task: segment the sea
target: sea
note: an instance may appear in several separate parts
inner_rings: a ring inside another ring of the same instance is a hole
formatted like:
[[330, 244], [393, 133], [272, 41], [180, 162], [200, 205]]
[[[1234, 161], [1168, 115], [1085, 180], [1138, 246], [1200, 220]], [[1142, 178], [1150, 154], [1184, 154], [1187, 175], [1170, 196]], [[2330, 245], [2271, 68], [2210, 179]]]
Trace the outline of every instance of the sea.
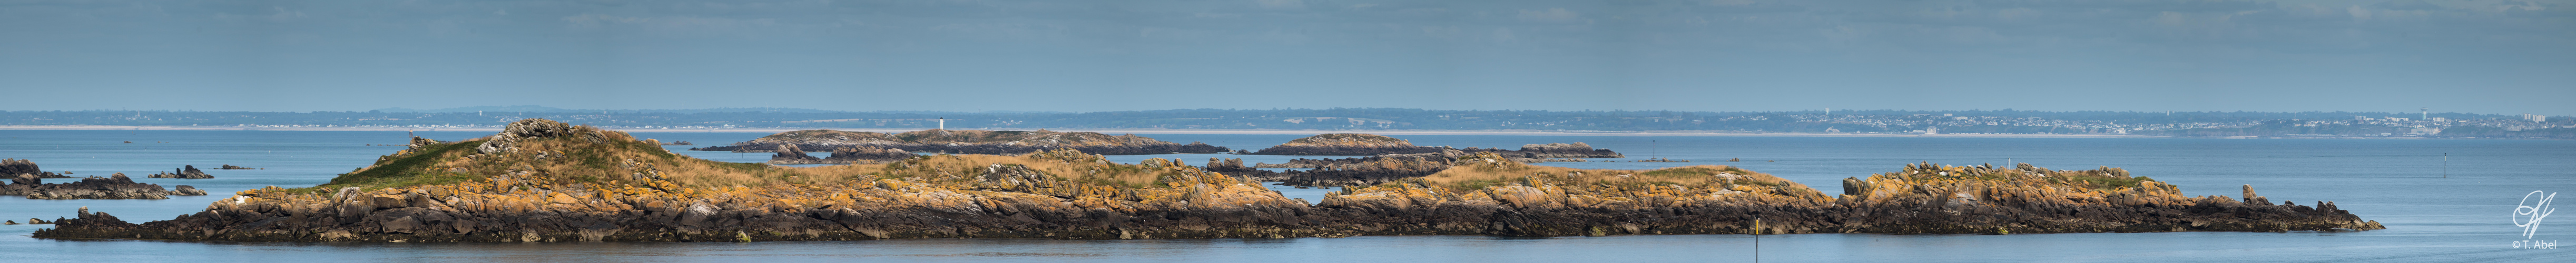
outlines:
[[[1540, 164], [1579, 168], [1640, 169], [1694, 165], [1730, 165], [1778, 176], [1833, 194], [1840, 194], [1839, 180], [1898, 170], [1909, 162], [1963, 165], [2026, 163], [2061, 170], [2116, 167], [2179, 186], [2185, 194], [2239, 196], [2242, 184], [2275, 201], [2329, 202], [2389, 228], [2375, 231], [2258, 233], [2221, 232], [1962, 235], [1810, 234], [1774, 235], [1652, 235], [1534, 238], [1479, 236], [1366, 236], [1339, 238], [1137, 240], [936, 239], [817, 242], [684, 243], [274, 243], [35, 239], [29, 233], [51, 225], [0, 225], [0, 262], [266, 262], [289, 261], [405, 262], [844, 262], [848, 261], [1027, 262], [2576, 262], [2576, 248], [2559, 248], [2560, 240], [2576, 240], [2576, 221], [2548, 220], [2551, 196], [2576, 189], [2576, 140], [1993, 138], [1501, 135], [1400, 135], [1418, 145], [1516, 148], [1524, 144], [1583, 142], [1630, 156]], [[0, 220], [71, 217], [82, 207], [139, 223], [193, 213], [233, 192], [270, 186], [299, 187], [318, 185], [402, 148], [409, 137], [402, 131], [284, 131], [0, 130], [0, 158], [32, 159], [45, 169], [81, 177], [124, 173], [139, 181], [167, 186], [190, 185], [215, 194], [157, 200], [35, 200], [0, 195]], [[1305, 135], [1139, 134], [1171, 142], [1200, 142], [1237, 149], [1260, 149]], [[767, 132], [635, 133], [636, 137], [714, 145], [750, 140]], [[1280, 163], [1296, 157], [1217, 154], [1111, 155], [1113, 161], [1132, 163], [1149, 158], [1173, 158], [1200, 165], [1210, 158], [1243, 158], [1248, 162]], [[718, 161], [757, 162], [767, 154], [687, 151], [688, 146], [666, 146], [676, 152]], [[165, 179], [142, 176], [187, 165], [207, 170], [215, 179]], [[1317, 201], [1330, 189], [1271, 186], [1289, 197]], [[492, 132], [416, 132], [432, 139], [460, 141]], [[1690, 160], [1686, 163], [1628, 162], [1646, 158]], [[212, 170], [227, 163], [261, 170]]]

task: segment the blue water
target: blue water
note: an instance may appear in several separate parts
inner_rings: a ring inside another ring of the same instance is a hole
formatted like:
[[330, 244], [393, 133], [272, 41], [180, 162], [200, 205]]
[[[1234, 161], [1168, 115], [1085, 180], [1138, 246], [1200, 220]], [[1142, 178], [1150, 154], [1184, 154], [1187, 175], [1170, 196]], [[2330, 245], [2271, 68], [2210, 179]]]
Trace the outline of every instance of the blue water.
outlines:
[[[2576, 140], [2404, 140], [1732, 137], [1638, 136], [1397, 136], [1421, 145], [1513, 148], [1529, 143], [1582, 142], [1627, 153], [1633, 158], [1545, 164], [1570, 167], [1634, 169], [1690, 165], [1733, 165], [1790, 179], [1830, 193], [1839, 193], [1839, 179], [1895, 170], [1905, 163], [2004, 164], [2008, 160], [2064, 170], [2111, 166], [2176, 184], [2191, 195], [2238, 195], [2238, 185], [2249, 184], [2274, 201], [2330, 201], [2391, 229], [2364, 232], [1945, 235], [1806, 234], [1760, 236], [1761, 260], [1772, 262], [1836, 262], [1859, 261], [1950, 262], [2035, 261], [2064, 262], [2219, 261], [2312, 262], [2372, 261], [2473, 262], [2576, 262], [2567, 249], [2515, 249], [2512, 241], [2576, 239], [2576, 228], [2545, 220], [2533, 238], [2524, 238], [2510, 215], [2526, 192], [2576, 190]], [[441, 262], [604, 261], [633, 262], [755, 260], [787, 262], [872, 260], [883, 261], [1114, 261], [1165, 260], [1289, 262], [1342, 261], [1751, 261], [1756, 238], [1743, 235], [1684, 235], [1535, 238], [1464, 236], [1372, 236], [1339, 238], [1078, 241], [1002, 239], [884, 240], [855, 242], [455, 244], [295, 243], [214, 243], [143, 241], [59, 241], [25, 237], [45, 225], [0, 225], [0, 260], [13, 262], [126, 261], [248, 262], [284, 259]], [[366, 145], [407, 143], [403, 132], [241, 131], [0, 131], [0, 157], [35, 160], [47, 170], [86, 176], [123, 172], [149, 183], [196, 186], [215, 195], [154, 200], [32, 200], [0, 196], [0, 219], [63, 218], [81, 206], [140, 222], [194, 212], [231, 192], [273, 185], [292, 187], [316, 185], [402, 147]], [[1301, 135], [1143, 135], [1169, 141], [1197, 141], [1239, 149], [1260, 149]], [[638, 137], [713, 145], [748, 140], [764, 133], [637, 133]], [[163, 179], [138, 176], [187, 165], [211, 168], [225, 163], [268, 170], [208, 170], [217, 179]], [[1249, 162], [1278, 163], [1296, 157], [1211, 154], [1111, 156], [1130, 163], [1147, 158], [1177, 158], [1196, 165], [1211, 157], [1244, 158]], [[767, 154], [678, 151], [699, 158], [743, 162], [766, 161]], [[423, 137], [451, 140], [483, 136], [490, 132], [422, 132]], [[1291, 197], [1318, 200], [1325, 189], [1274, 188]], [[1649, 157], [1694, 160], [1690, 163], [1609, 162]], [[2445, 179], [2441, 153], [2451, 154]]]

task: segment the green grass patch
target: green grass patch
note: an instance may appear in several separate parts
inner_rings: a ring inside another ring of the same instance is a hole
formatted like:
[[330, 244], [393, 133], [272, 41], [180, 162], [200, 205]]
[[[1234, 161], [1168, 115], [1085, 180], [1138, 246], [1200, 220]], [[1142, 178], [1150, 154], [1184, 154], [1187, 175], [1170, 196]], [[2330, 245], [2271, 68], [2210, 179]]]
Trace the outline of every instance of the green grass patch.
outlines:
[[1703, 167], [1684, 167], [1682, 168], [1676, 168], [1655, 170], [1642, 173], [1641, 175], [1648, 176], [1676, 178], [1698, 179], [1716, 175], [1725, 171]]
[[424, 166], [433, 164], [457, 151], [470, 151], [481, 145], [482, 141], [461, 142], [432, 145], [407, 155], [395, 156], [378, 162], [374, 168], [340, 175], [334, 178], [328, 183], [310, 188], [316, 191], [346, 187], [360, 187], [364, 189], [455, 183], [479, 178], [480, 176], [442, 171], [427, 171]]

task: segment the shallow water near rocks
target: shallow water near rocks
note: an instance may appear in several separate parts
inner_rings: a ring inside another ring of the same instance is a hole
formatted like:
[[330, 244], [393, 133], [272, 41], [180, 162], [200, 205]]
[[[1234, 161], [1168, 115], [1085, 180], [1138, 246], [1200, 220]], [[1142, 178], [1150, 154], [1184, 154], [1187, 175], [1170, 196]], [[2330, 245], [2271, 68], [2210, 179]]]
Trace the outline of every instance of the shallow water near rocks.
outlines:
[[[1516, 148], [1525, 143], [1582, 142], [1626, 153], [1630, 158], [1544, 164], [1582, 168], [1640, 169], [1692, 165], [1732, 165], [1789, 179], [1837, 195], [1840, 179], [1896, 170], [1906, 163], [1972, 164], [2019, 162], [2065, 170], [2110, 166], [2178, 185], [2188, 195], [2239, 195], [2239, 185], [2248, 184], [2274, 201], [2329, 201], [2390, 229], [2359, 232], [2232, 233], [2228, 232], [1964, 235], [1801, 234], [1760, 236], [1760, 258], [1767, 262], [1835, 262], [1858, 261], [1951, 262], [2030, 261], [2073, 262], [2206, 261], [2321, 262], [2362, 261], [2491, 262], [2576, 262], [2575, 249], [2516, 249], [2514, 241], [2576, 240], [2576, 221], [2543, 221], [2533, 237], [2525, 238], [2512, 213], [2527, 193], [2576, 190], [2576, 140], [2406, 140], [1746, 137], [1610, 136], [1394, 136], [1422, 145]], [[750, 259], [775, 262], [878, 261], [1077, 261], [1198, 260], [1272, 262], [1355, 261], [1752, 261], [1757, 238], [1747, 235], [1666, 235], [1536, 238], [1468, 236], [1370, 236], [1338, 238], [1068, 241], [1017, 239], [949, 239], [828, 242], [686, 243], [211, 243], [119, 240], [51, 240], [26, 237], [46, 225], [0, 225], [0, 257], [10, 262], [131, 261], [254, 262], [280, 259], [447, 262], [528, 262], [579, 261], [676, 262]], [[139, 223], [195, 212], [232, 192], [268, 186], [297, 187], [316, 185], [403, 147], [367, 145], [408, 143], [402, 132], [312, 131], [23, 131], [0, 131], [0, 157], [36, 160], [46, 171], [70, 171], [74, 177], [126, 173], [140, 182], [198, 187], [214, 194], [158, 200], [32, 200], [0, 195], [0, 220], [58, 219], [83, 206]], [[680, 153], [718, 161], [763, 162], [769, 154], [685, 151], [689, 148], [749, 140], [767, 133], [636, 133], [638, 138], [697, 142], [701, 146], [665, 146]], [[1142, 134], [1166, 141], [1199, 142], [1252, 151], [1303, 136], [1269, 135]], [[1214, 156], [1275, 164], [1299, 157], [1215, 154], [1109, 156], [1112, 161], [1132, 163], [1148, 158], [1175, 158], [1197, 165]], [[211, 169], [227, 163], [266, 170], [205, 170], [216, 179], [143, 178], [139, 175], [190, 165]], [[1317, 201], [1329, 190], [1271, 186], [1289, 197]], [[423, 137], [452, 140], [483, 136], [490, 132], [420, 132]], [[1617, 162], [1651, 157], [1692, 160], [1688, 163]], [[2445, 179], [2442, 153], [2451, 154]]]

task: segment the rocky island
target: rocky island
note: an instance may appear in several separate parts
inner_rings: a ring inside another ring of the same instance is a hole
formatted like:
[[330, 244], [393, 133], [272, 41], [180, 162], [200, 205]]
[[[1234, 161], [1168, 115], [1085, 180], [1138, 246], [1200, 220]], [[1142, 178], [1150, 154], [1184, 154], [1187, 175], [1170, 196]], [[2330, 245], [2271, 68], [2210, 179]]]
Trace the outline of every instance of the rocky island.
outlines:
[[[1415, 146], [1405, 140], [1370, 134], [1324, 134], [1298, 139], [1251, 154], [1278, 154], [1301, 155], [1379, 153], [1365, 157], [1348, 158], [1296, 159], [1280, 164], [1258, 163], [1247, 166], [1239, 159], [1212, 158], [1203, 169], [1249, 177], [1255, 180], [1278, 182], [1288, 186], [1326, 187], [1371, 186], [1396, 180], [1425, 176], [1448, 169], [1457, 158], [1479, 154], [1491, 154], [1510, 161], [1526, 163], [1553, 162], [1583, 162], [1585, 158], [1624, 158], [1624, 155], [1605, 149], [1595, 149], [1583, 142], [1569, 143], [1528, 144], [1517, 150], [1494, 148], [1460, 148]], [[1257, 168], [1279, 168], [1306, 169], [1275, 172]]]
[[1260, 187], [1258, 182], [1162, 158], [1122, 165], [1076, 149], [1061, 148], [1016, 155], [931, 155], [878, 164], [793, 167], [708, 161], [674, 154], [623, 133], [533, 119], [515, 122], [496, 135], [464, 141], [421, 145], [380, 158], [376, 163], [315, 187], [249, 189], [193, 214], [139, 224], [85, 209], [33, 234], [36, 238], [230, 241], [489, 242], [650, 241], [711, 242], [941, 238], [1141, 239], [1339, 237], [1362, 235], [1467, 235], [1542, 236], [1662, 234], [1832, 233], [2029, 233], [2214, 231], [2339, 231], [2382, 229], [2325, 201], [2312, 206], [2272, 203], [2260, 197], [2184, 196], [2174, 187], [2113, 168], [2075, 171], [2020, 167], [1909, 165], [1899, 171], [1843, 180], [1844, 195], [1832, 195], [1773, 176], [1727, 166], [1705, 165], [1645, 170], [1598, 170], [1528, 165], [1491, 152], [1463, 155], [1435, 174], [1334, 192], [1314, 206]]
[[1243, 154], [1270, 155], [1344, 155], [1366, 156], [1396, 154], [1430, 154], [1451, 151], [1466, 153], [1493, 152], [1508, 158], [1527, 159], [1523, 162], [1560, 161], [1571, 161], [1578, 158], [1625, 158], [1622, 154], [1606, 149], [1596, 149], [1582, 142], [1571, 143], [1527, 144], [1518, 150], [1508, 150], [1497, 148], [1478, 148], [1474, 147], [1455, 149], [1443, 146], [1415, 146], [1406, 140], [1373, 134], [1323, 134], [1292, 140], [1282, 144]]
[[778, 146], [775, 153], [767, 163], [788, 165], [797, 164], [843, 164], [882, 163], [914, 157], [919, 155], [899, 149], [889, 149], [864, 146], [853, 146], [841, 147], [831, 152], [830, 156], [823, 158], [813, 157], [802, 150], [796, 144], [784, 144]]
[[193, 196], [206, 195], [204, 191], [185, 185], [180, 185], [167, 190], [156, 184], [137, 183], [122, 173], [116, 173], [108, 177], [87, 177], [75, 182], [65, 183], [43, 183], [41, 177], [37, 177], [32, 174], [19, 174], [6, 185], [0, 185], [0, 195], [12, 195], [25, 196], [29, 199], [166, 199], [171, 195]]
[[1023, 154], [1056, 149], [1072, 149], [1094, 154], [1117, 155], [1165, 154], [1176, 153], [1228, 153], [1226, 148], [1202, 143], [1178, 144], [1135, 135], [1109, 135], [1092, 132], [1058, 132], [1043, 130], [1027, 131], [943, 130], [936, 129], [901, 133], [854, 132], [830, 130], [807, 130], [784, 132], [730, 145], [690, 148], [699, 151], [776, 152], [783, 145], [796, 145], [801, 150], [836, 150], [846, 147], [870, 147], [886, 149], [901, 149], [918, 152], [961, 154]]
[[210, 179], [214, 177], [200, 170], [193, 167], [193, 165], [187, 165], [170, 172], [159, 173], [148, 175], [146, 177], [155, 178], [197, 179]]
[[[1209, 171], [1243, 176], [1255, 181], [1278, 182], [1282, 185], [1308, 187], [1334, 187], [1369, 186], [1403, 179], [1427, 176], [1450, 168], [1456, 159], [1469, 154], [1456, 150], [1446, 150], [1439, 152], [1411, 154], [1389, 154], [1355, 158], [1295, 159], [1283, 164], [1256, 163], [1247, 167], [1240, 158], [1232, 159], [1211, 158], [1202, 168]], [[1256, 168], [1290, 168], [1305, 169], [1276, 172]], [[1516, 162], [1534, 162], [1537, 160], [1522, 158], [1503, 158]]]

